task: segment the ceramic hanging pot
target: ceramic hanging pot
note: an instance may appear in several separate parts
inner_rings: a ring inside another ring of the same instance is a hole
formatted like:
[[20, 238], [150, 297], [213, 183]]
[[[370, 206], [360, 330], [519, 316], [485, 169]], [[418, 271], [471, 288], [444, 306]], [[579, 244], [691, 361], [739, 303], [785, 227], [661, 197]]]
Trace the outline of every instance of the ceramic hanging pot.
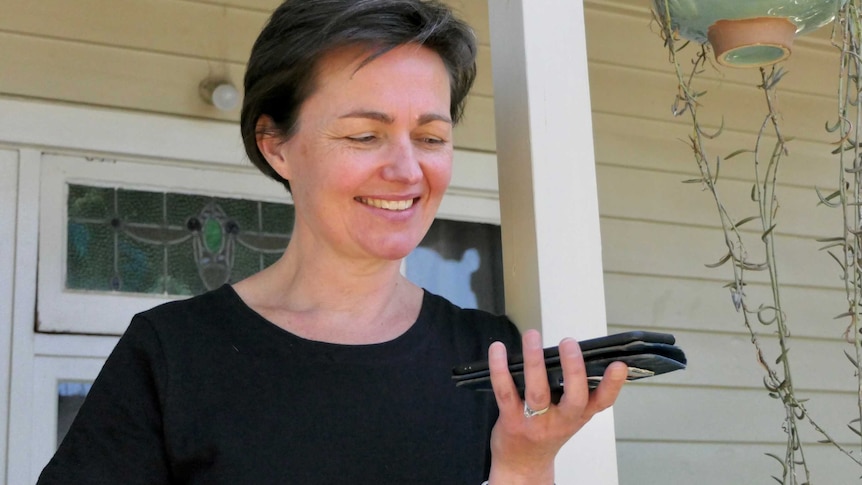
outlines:
[[733, 67], [756, 67], [772, 64], [789, 57], [794, 37], [817, 29], [831, 22], [836, 16], [840, 7], [847, 0], [653, 0], [655, 10], [660, 18], [664, 18], [669, 8], [672, 30], [677, 31], [681, 37], [701, 43], [710, 42], [718, 63]]

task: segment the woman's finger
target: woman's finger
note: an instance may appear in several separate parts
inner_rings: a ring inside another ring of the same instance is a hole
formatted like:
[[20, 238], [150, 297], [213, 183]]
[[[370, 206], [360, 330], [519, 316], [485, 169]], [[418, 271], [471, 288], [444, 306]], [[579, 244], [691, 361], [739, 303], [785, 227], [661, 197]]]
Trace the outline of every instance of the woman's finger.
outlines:
[[521, 400], [516, 386], [509, 370], [508, 365], [507, 351], [505, 345], [501, 342], [493, 342], [489, 348], [488, 357], [491, 382], [499, 410], [501, 418], [513, 419], [520, 410]]
[[626, 380], [628, 373], [628, 368], [624, 362], [613, 362], [605, 371], [601, 382], [597, 388], [590, 394], [590, 399], [586, 413], [591, 416], [613, 405], [619, 394]]
[[551, 397], [544, 357], [541, 336], [537, 330], [529, 330], [522, 336], [522, 342], [524, 361], [525, 394], [524, 399], [525, 404], [524, 411], [525, 415], [536, 416], [537, 413], [541, 414], [547, 411], [551, 404]]
[[580, 416], [587, 405], [590, 393], [587, 383], [586, 370], [579, 343], [571, 338], [564, 338], [559, 345], [559, 354], [563, 372], [564, 392], [560, 404], [561, 410], [572, 416]]

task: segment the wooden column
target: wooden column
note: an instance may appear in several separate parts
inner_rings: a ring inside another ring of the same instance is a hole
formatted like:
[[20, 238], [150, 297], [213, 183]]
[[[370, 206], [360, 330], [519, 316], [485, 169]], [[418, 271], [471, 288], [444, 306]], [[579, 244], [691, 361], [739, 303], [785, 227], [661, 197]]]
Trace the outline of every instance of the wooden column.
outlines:
[[[583, 6], [581, 1], [521, 0], [489, 0], [499, 183], [507, 313], [522, 329], [539, 328], [546, 346], [555, 345], [565, 336], [584, 339], [607, 334], [604, 298], [600, 232], [588, 78]], [[599, 415], [564, 447], [557, 459], [557, 483], [602, 485], [618, 483], [613, 418], [610, 410]]]

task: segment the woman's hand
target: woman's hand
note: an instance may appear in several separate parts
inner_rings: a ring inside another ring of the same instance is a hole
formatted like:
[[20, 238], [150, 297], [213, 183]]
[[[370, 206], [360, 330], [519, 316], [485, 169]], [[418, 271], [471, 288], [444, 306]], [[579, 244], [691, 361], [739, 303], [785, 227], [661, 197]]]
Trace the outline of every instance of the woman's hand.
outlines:
[[623, 363], [617, 362], [608, 367], [599, 386], [591, 392], [588, 388], [584, 362], [578, 343], [573, 339], [564, 339], [559, 345], [565, 389], [559, 404], [553, 406], [544, 361], [543, 347], [539, 332], [530, 329], [523, 336], [524, 373], [526, 386], [525, 396], [526, 406], [535, 411], [548, 410], [544, 413], [527, 417], [525, 411], [525, 402], [520, 397], [508, 368], [506, 347], [499, 341], [489, 347], [489, 363], [492, 385], [500, 413], [491, 435], [492, 464], [489, 481], [491, 485], [514, 485], [518, 484], [547, 485], [554, 483], [554, 460], [560, 448], [597, 413], [611, 406], [616, 399], [627, 376], [627, 366]]

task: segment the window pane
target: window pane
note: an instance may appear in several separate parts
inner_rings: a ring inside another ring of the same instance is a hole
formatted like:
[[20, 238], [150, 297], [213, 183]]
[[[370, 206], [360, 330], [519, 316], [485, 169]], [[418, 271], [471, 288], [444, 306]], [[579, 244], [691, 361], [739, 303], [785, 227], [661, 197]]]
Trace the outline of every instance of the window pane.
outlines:
[[91, 387], [92, 382], [63, 381], [58, 383], [58, 405], [57, 428], [57, 445], [58, 447], [67, 433], [85, 398]]
[[437, 219], [418, 248], [406, 258], [406, 275], [410, 280], [434, 293], [445, 297], [457, 305], [466, 308], [477, 308], [498, 314], [505, 313], [503, 288], [501, 239], [499, 226], [488, 224], [472, 223]]
[[69, 185], [67, 261], [66, 287], [72, 289], [182, 295], [194, 295], [243, 278], [259, 271], [279, 257], [289, 241], [294, 217], [292, 205], [240, 199], [210, 197], [198, 195]]

